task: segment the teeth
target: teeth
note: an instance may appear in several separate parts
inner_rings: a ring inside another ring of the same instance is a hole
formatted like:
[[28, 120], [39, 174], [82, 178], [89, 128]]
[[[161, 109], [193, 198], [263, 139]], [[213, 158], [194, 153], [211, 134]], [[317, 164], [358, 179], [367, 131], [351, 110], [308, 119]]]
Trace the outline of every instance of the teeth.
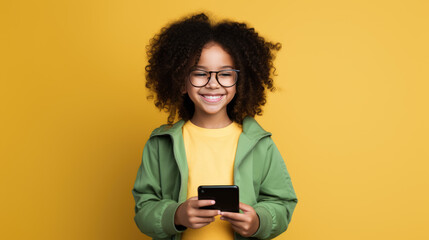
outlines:
[[205, 98], [212, 100], [218, 99], [222, 96], [216, 96], [204, 95]]

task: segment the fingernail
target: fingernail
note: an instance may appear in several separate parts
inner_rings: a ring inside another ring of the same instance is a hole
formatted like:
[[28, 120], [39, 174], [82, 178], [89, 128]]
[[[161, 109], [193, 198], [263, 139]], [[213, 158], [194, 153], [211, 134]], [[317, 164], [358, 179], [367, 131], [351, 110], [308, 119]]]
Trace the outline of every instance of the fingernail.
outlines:
[[215, 204], [215, 201], [213, 200], [210, 202], [213, 204]]
[[221, 211], [219, 209], [218, 214], [219, 215], [221, 215]]

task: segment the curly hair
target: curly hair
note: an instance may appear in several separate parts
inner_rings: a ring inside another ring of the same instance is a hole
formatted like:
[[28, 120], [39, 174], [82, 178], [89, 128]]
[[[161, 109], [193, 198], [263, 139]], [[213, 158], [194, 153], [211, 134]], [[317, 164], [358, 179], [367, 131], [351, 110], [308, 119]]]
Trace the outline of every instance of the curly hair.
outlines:
[[240, 72], [236, 87], [236, 94], [234, 98], [227, 106], [227, 113], [230, 119], [240, 124], [246, 116], [262, 115], [262, 107], [266, 102], [265, 89], [274, 90], [272, 76], [275, 70], [273, 63], [275, 57], [274, 52], [281, 49], [281, 44], [269, 42], [259, 35], [255, 30], [242, 23], [231, 21], [224, 21], [213, 24], [204, 13], [201, 13], [172, 23], [166, 27], [162, 28], [160, 33], [154, 36], [147, 47], [148, 64], [145, 68], [146, 72], [146, 86], [152, 93], [148, 98], [156, 97], [154, 102], [156, 107], [169, 113], [167, 122], [171, 125], [178, 115], [178, 119], [188, 120], [192, 118], [195, 108], [193, 103], [187, 94], [181, 93], [185, 86], [185, 80], [188, 76], [191, 68], [198, 63], [203, 47], [210, 42], [215, 42], [221, 45], [232, 58], [236, 67]]

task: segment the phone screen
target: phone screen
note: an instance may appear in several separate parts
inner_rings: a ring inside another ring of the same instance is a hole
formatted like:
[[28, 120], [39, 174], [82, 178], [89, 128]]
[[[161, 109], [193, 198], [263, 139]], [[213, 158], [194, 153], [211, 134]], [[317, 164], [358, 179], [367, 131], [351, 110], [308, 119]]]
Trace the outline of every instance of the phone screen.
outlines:
[[202, 209], [217, 209], [222, 211], [233, 212], [239, 212], [239, 190], [238, 186], [234, 185], [208, 185], [204, 186], [198, 186], [198, 200], [214, 200], [217, 202], [213, 205], [200, 208]]

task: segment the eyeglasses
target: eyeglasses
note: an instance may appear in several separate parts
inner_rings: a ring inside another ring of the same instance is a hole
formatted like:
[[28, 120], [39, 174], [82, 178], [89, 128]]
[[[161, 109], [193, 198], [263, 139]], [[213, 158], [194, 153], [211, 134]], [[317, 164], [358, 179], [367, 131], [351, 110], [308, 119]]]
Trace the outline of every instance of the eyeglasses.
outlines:
[[217, 82], [223, 87], [227, 87], [225, 88], [231, 87], [235, 85], [238, 79], [238, 73], [240, 72], [239, 70], [231, 69], [225, 69], [227, 70], [215, 71], [195, 70], [191, 71], [189, 76], [189, 80], [192, 86], [197, 87], [203, 87], [207, 85], [209, 83], [212, 73], [215, 73], [215, 75]]

